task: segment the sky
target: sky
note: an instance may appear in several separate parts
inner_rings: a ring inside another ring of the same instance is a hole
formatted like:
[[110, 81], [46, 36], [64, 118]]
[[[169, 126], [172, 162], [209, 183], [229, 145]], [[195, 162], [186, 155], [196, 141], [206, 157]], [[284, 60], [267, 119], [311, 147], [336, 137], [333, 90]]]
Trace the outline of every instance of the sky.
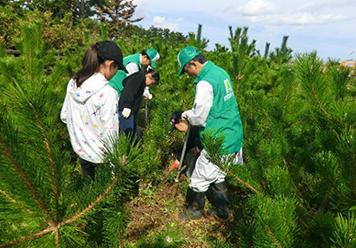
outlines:
[[329, 59], [341, 61], [348, 59], [356, 59], [356, 0], [219, 0], [132, 0], [137, 6], [133, 18], [143, 17], [144, 20], [134, 23], [146, 29], [152, 26], [169, 29], [186, 35], [190, 32], [197, 33], [198, 24], [202, 24], [202, 37], [209, 40], [207, 50], [213, 50], [216, 42], [230, 48], [228, 39], [230, 36], [229, 25], [234, 31], [238, 28], [248, 27], [248, 33], [249, 43], [256, 39], [256, 47], [264, 55], [266, 43], [270, 43], [270, 52], [280, 47], [284, 36], [288, 36], [287, 46], [292, 49], [294, 55], [308, 53], [316, 51], [318, 56], [325, 61]]

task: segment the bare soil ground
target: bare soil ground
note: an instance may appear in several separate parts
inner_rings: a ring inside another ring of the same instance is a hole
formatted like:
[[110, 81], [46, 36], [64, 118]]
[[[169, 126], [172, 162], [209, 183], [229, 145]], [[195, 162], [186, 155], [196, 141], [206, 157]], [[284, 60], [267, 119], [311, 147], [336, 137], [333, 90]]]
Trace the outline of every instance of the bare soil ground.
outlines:
[[[228, 223], [223, 223], [203, 217], [199, 222], [179, 222], [174, 219], [174, 214], [185, 209], [185, 198], [184, 189], [187, 185], [185, 177], [182, 177], [175, 197], [173, 194], [175, 183], [171, 183], [166, 180], [162, 180], [160, 184], [154, 187], [146, 186], [146, 189], [141, 189], [139, 194], [127, 203], [126, 207], [131, 211], [130, 216], [130, 222], [126, 229], [124, 247], [135, 244], [140, 238], [144, 237], [153, 239], [157, 233], [167, 233], [167, 241], [180, 241], [179, 246], [173, 247], [212, 247], [213, 242], [221, 244], [228, 239], [228, 247], [238, 247], [238, 242], [235, 231], [237, 222], [233, 215]], [[233, 189], [236, 194], [239, 190]], [[230, 194], [233, 198], [235, 194]], [[208, 201], [206, 206], [209, 206]]]

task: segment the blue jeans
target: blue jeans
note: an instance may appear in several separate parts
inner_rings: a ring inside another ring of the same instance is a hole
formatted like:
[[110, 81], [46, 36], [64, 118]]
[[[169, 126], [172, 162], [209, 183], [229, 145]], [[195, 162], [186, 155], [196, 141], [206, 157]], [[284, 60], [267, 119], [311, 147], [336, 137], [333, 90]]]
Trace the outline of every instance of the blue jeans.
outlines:
[[119, 111], [119, 124], [120, 134], [124, 134], [130, 137], [130, 143], [136, 145], [139, 140], [140, 140], [140, 136], [138, 128], [136, 124], [135, 116], [131, 114], [127, 119], [123, 117], [122, 116], [122, 111]]

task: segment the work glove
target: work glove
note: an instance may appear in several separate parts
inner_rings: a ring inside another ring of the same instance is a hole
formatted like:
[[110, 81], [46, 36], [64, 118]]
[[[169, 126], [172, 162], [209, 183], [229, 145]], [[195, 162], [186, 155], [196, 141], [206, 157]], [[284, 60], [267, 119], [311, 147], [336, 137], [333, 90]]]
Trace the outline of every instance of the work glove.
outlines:
[[181, 118], [185, 120], [187, 120], [187, 111], [185, 111], [181, 114]]
[[131, 112], [131, 109], [127, 108], [124, 108], [122, 112], [122, 116], [126, 119], [130, 116]]
[[174, 169], [179, 169], [179, 162], [180, 161], [176, 160], [175, 161], [171, 166], [169, 169], [169, 173]]
[[144, 94], [143, 92], [144, 98], [146, 100], [151, 100], [153, 96], [152, 95], [151, 93], [150, 95], [149, 88], [147, 85], [144, 90]]

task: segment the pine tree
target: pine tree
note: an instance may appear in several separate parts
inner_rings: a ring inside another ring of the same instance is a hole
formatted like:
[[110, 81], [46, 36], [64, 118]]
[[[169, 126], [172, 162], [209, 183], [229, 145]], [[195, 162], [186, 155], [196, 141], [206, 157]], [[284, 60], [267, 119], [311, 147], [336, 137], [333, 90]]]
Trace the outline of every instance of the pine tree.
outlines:
[[56, 50], [48, 50], [48, 44], [42, 40], [41, 25], [22, 26], [23, 39], [17, 43], [21, 54], [19, 57], [7, 56], [0, 59], [1, 112], [0, 117], [0, 194], [0, 247], [16, 246], [21, 247], [91, 247], [98, 245], [109, 247], [119, 247], [127, 220], [127, 212], [124, 206], [125, 198], [129, 196], [133, 186], [132, 179], [136, 177], [137, 170], [133, 164], [138, 155], [138, 149], [129, 149], [128, 142], [113, 137], [114, 150], [107, 154], [107, 162], [99, 167], [94, 181], [82, 176], [71, 148], [66, 127], [59, 119], [59, 115], [69, 77], [65, 77], [68, 66], [75, 56], [82, 57], [84, 50], [79, 55], [72, 55], [60, 60], [55, 59], [58, 54]]

